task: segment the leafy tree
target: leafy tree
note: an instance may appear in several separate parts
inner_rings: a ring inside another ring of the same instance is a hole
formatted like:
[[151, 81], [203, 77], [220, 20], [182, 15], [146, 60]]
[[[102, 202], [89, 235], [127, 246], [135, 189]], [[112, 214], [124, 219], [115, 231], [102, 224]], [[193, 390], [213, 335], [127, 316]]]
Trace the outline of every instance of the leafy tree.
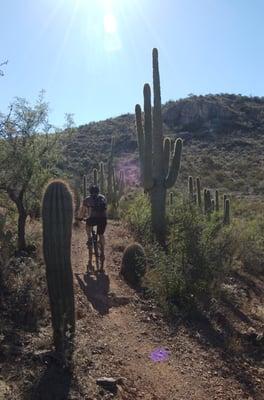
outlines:
[[[4, 66], [5, 65], [8, 63], [8, 60], [5, 61], [0, 63], [0, 67]], [[0, 76], [3, 76], [4, 74], [3, 70], [1, 68], [0, 70]]]
[[58, 154], [56, 135], [49, 134], [52, 128], [48, 121], [48, 117], [49, 109], [48, 105], [44, 100], [44, 93], [42, 90], [36, 102], [32, 107], [29, 102], [22, 98], [16, 98], [10, 107], [8, 115], [0, 114], [0, 192], [7, 195], [15, 205], [18, 212], [18, 250], [26, 249], [25, 231], [25, 227], [27, 216], [40, 200], [43, 186], [51, 176], [56, 175], [55, 167]]

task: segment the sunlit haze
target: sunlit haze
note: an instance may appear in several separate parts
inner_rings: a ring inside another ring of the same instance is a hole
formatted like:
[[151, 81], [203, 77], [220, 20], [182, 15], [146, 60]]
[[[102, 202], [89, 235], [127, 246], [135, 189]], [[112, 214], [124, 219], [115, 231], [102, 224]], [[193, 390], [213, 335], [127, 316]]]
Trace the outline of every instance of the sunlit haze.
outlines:
[[5, 112], [14, 95], [34, 100], [41, 89], [45, 89], [51, 109], [51, 121], [57, 125], [63, 125], [64, 113], [73, 113], [77, 125], [133, 111], [137, 102], [142, 103], [142, 87], [145, 82], [151, 82], [151, 49], [158, 46], [159, 52], [163, 102], [187, 96], [189, 93], [200, 94], [225, 92], [258, 95], [264, 95], [264, 51], [263, 47], [264, 27], [263, 23], [264, 1], [227, 0], [58, 0], [11, 0], [1, 2], [0, 18], [0, 63], [8, 59], [8, 63], [3, 69], [6, 75], [0, 78], [0, 111]]

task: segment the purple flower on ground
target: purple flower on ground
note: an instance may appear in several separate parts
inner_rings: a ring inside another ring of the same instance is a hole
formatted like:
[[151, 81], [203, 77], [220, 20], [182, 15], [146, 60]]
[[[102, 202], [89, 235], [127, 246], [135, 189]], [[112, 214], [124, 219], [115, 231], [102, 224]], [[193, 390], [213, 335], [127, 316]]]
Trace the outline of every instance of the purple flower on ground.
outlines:
[[150, 357], [153, 360], [151, 361], [157, 362], [166, 361], [168, 359], [170, 352], [164, 348], [158, 348], [151, 352]]

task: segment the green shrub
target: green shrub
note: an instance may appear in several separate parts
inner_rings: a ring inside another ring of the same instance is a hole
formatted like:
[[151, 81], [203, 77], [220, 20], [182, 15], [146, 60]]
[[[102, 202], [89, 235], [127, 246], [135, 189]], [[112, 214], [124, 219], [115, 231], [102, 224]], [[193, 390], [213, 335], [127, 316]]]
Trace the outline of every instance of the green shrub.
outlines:
[[48, 307], [48, 297], [43, 295], [46, 291], [46, 286], [44, 268], [38, 263], [31, 258], [17, 258], [13, 257], [9, 261], [2, 269], [2, 277], [3, 281], [2, 294], [3, 307], [8, 315], [13, 321], [17, 325], [25, 329], [34, 330], [38, 329], [39, 325], [45, 314]]
[[161, 249], [152, 246], [148, 251], [147, 256], [153, 266], [148, 272], [146, 276], [146, 284], [150, 291], [156, 298], [166, 311], [170, 313], [177, 309], [181, 309], [189, 310], [208, 300], [209, 297], [215, 294], [223, 279], [231, 267], [234, 261], [236, 245], [233, 234], [232, 227], [224, 227], [221, 221], [216, 217], [208, 221], [201, 215], [196, 207], [184, 204], [175, 209], [173, 220], [170, 221], [170, 226], [168, 247], [166, 255]]
[[245, 270], [250, 273], [263, 274], [264, 272], [264, 217], [260, 217], [253, 220], [247, 221], [242, 221], [240, 220], [236, 222], [236, 232], [238, 239], [238, 252], [237, 257], [240, 262]]
[[150, 204], [147, 196], [141, 193], [135, 196], [134, 200], [128, 204], [127, 210], [123, 211], [123, 215], [125, 219], [133, 233], [136, 239], [143, 243], [147, 243], [153, 239], [153, 236], [151, 232], [151, 219]]

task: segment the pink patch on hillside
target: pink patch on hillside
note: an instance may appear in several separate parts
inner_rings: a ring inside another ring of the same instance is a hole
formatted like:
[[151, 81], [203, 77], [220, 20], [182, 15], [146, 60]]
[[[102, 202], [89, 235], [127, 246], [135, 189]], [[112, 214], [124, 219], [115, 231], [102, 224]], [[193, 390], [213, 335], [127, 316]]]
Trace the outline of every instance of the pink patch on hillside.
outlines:
[[120, 159], [117, 165], [117, 169], [118, 173], [122, 170], [124, 171], [125, 177], [126, 185], [133, 187], [138, 186], [140, 182], [140, 172], [139, 168], [138, 161], [131, 159], [127, 158], [123, 158], [121, 159]]

